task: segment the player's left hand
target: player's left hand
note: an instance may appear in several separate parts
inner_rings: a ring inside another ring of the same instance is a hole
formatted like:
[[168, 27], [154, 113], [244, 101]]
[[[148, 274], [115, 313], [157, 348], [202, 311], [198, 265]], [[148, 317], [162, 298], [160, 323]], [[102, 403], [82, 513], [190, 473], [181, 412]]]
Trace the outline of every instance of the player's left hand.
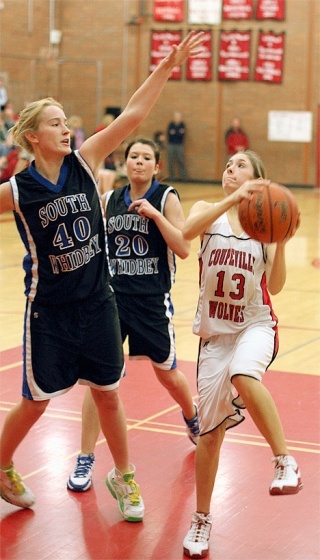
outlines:
[[200, 32], [191, 31], [179, 45], [173, 45], [173, 51], [168, 55], [167, 60], [171, 67], [180, 65], [188, 58], [196, 55], [202, 52], [203, 48], [202, 46], [204, 38], [204, 32], [200, 31]]

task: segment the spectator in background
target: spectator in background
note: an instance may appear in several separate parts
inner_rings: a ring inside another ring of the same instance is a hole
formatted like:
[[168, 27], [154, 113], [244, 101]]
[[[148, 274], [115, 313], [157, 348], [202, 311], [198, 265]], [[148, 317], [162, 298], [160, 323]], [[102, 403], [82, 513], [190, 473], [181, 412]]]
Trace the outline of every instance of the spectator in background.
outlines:
[[[102, 167], [99, 172], [98, 179], [98, 190], [102, 195], [109, 191], [114, 189], [118, 179], [127, 177], [124, 162], [124, 154], [125, 146], [122, 142], [121, 145], [105, 159]], [[114, 121], [115, 117], [112, 113], [107, 113], [103, 115], [100, 123], [94, 132], [96, 133], [106, 128]]]
[[184, 149], [184, 143], [186, 131], [186, 126], [182, 119], [182, 114], [178, 111], [174, 111], [173, 118], [170, 122], [167, 128], [167, 152], [169, 176], [171, 180], [176, 180], [177, 178], [175, 174], [175, 166], [177, 166], [179, 173], [179, 177], [181, 181], [188, 181], [188, 175], [185, 162]]
[[[103, 165], [99, 171], [98, 178], [98, 188], [101, 195], [113, 189], [116, 181], [117, 176], [113, 153], [112, 153], [104, 160]], [[94, 134], [106, 128], [113, 122], [115, 118], [113, 114], [105, 113], [101, 119], [100, 123], [95, 130]]]
[[0, 78], [0, 111], [3, 111], [6, 103], [7, 103], [8, 99], [8, 96], [4, 81], [2, 80], [4, 79]]
[[0, 154], [0, 184], [1, 184], [7, 181], [14, 175], [29, 166], [30, 162], [32, 158], [25, 150], [18, 146], [13, 144], [11, 131], [7, 135], [5, 143], [7, 150], [5, 154]]
[[157, 177], [159, 181], [160, 181], [164, 180], [165, 176], [163, 172], [163, 165], [162, 156], [161, 158], [162, 153], [165, 149], [165, 145], [166, 137], [165, 132], [159, 130], [154, 133], [153, 140], [157, 145], [159, 148], [160, 158], [158, 163], [159, 169], [158, 175]]
[[4, 124], [4, 128], [6, 132], [7, 133], [15, 124], [18, 121], [19, 115], [15, 112], [13, 104], [11, 101], [7, 101], [3, 109], [2, 115]]
[[231, 126], [227, 130], [225, 134], [225, 140], [228, 157], [235, 155], [238, 152], [247, 150], [249, 147], [249, 141], [248, 137], [241, 127], [241, 123], [239, 117], [235, 117], [232, 119]]
[[72, 115], [68, 120], [68, 126], [70, 129], [70, 145], [72, 150], [76, 150], [80, 148], [84, 141], [86, 137], [85, 132], [83, 128], [83, 121], [81, 117], [77, 115]]
[[9, 151], [7, 146], [6, 143], [6, 137], [7, 135], [6, 130], [4, 125], [4, 121], [1, 112], [0, 114], [0, 157], [3, 156], [5, 156], [8, 151]]
[[154, 142], [158, 145], [160, 151], [164, 150], [165, 148], [165, 133], [162, 131], [156, 131], [154, 134], [154, 139], [153, 137]]
[[101, 119], [100, 123], [95, 130], [94, 133], [96, 133], [102, 130], [103, 130], [113, 122], [115, 118], [113, 114], [109, 113], [105, 113]]

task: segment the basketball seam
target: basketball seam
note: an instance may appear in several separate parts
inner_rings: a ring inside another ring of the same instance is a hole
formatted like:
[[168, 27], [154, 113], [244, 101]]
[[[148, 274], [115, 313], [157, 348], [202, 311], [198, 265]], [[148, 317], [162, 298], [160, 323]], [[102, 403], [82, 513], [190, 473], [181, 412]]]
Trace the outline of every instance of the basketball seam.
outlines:
[[273, 241], [274, 235], [274, 231], [273, 216], [271, 198], [270, 193], [270, 189], [267, 187], [265, 187], [267, 191], [267, 196], [269, 211], [270, 232], [270, 239], [269, 243], [272, 243]]

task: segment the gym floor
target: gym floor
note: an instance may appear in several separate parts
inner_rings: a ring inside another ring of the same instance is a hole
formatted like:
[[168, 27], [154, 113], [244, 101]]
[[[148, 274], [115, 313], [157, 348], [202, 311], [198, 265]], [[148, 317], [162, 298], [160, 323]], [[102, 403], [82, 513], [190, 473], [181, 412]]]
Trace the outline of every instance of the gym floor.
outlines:
[[[180, 410], [157, 381], [148, 361], [127, 361], [127, 374], [121, 384], [121, 394], [126, 408], [131, 459], [137, 469], [136, 479], [140, 486], [147, 510], [143, 523], [132, 524], [123, 520], [104, 482], [106, 474], [113, 467], [111, 457], [101, 434], [97, 447], [92, 489], [82, 495], [67, 491], [66, 483], [80, 446], [81, 407], [85, 388], [77, 386], [64, 396], [52, 400], [46, 412], [19, 448], [15, 456], [15, 466], [36, 496], [36, 504], [31, 510], [21, 510], [1, 500], [0, 560], [179, 560], [183, 558], [182, 541], [189, 527], [191, 514], [195, 506], [194, 447], [186, 436]], [[299, 464], [302, 474], [303, 489], [297, 496], [269, 496], [268, 487], [273, 477], [272, 453], [247, 414], [245, 422], [228, 432], [223, 445], [216, 486], [212, 498], [213, 529], [211, 534], [209, 560], [316, 560], [320, 557], [319, 534], [319, 466], [319, 378], [320, 284], [319, 210], [320, 194], [318, 190], [298, 189], [293, 191], [301, 210], [302, 222], [296, 236], [287, 246], [288, 277], [284, 290], [272, 300], [280, 322], [280, 352], [263, 381], [274, 397], [282, 419], [289, 447]], [[0, 310], [1, 330], [0, 353], [0, 420], [2, 425], [8, 410], [19, 400], [21, 391], [21, 338], [24, 303], [21, 264], [24, 249], [16, 233], [12, 215], [6, 214], [0, 220]], [[197, 339], [190, 330], [196, 306], [198, 275], [196, 253], [198, 244], [195, 240], [189, 259], [178, 262], [177, 280], [172, 293], [175, 306], [175, 321], [179, 367], [186, 374], [196, 400], [196, 371]], [[222, 195], [219, 187], [177, 184], [186, 215], [192, 203], [202, 198], [213, 201]]]

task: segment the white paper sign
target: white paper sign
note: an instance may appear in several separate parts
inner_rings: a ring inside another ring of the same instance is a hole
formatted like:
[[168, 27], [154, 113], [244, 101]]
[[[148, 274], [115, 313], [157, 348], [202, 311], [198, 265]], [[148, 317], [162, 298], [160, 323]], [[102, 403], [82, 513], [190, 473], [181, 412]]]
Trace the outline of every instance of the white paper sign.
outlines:
[[307, 111], [270, 111], [268, 114], [268, 141], [311, 142], [312, 138], [312, 113]]
[[188, 5], [188, 24], [204, 24], [217, 25], [221, 23], [222, 5], [222, 0], [189, 0]]

